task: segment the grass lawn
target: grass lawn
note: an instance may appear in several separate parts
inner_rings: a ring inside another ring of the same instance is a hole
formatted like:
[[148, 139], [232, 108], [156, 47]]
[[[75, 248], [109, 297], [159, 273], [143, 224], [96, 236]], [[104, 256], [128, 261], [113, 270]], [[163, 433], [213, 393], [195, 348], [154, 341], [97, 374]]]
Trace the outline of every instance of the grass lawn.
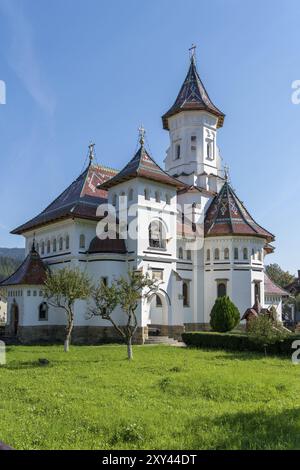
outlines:
[[[17, 346], [9, 348], [7, 365], [0, 367], [0, 399], [1, 417], [0, 440], [18, 449], [260, 449], [300, 449], [300, 366], [293, 365], [289, 359], [277, 358], [265, 358], [259, 354], [228, 353], [221, 351], [207, 351], [161, 346], [138, 346], [134, 348], [135, 360], [130, 364], [126, 359], [126, 347], [109, 345], [96, 347], [72, 347], [67, 355], [59, 346], [33, 347]], [[47, 358], [51, 363], [47, 366], [38, 366], [37, 358]]]

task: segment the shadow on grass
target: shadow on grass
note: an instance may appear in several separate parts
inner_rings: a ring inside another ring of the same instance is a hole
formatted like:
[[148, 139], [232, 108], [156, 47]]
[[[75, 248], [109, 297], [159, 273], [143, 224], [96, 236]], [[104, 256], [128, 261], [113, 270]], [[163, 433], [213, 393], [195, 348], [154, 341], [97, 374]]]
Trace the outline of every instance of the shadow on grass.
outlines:
[[278, 449], [293, 450], [300, 450], [300, 409], [288, 409], [282, 412], [278, 413], [270, 411], [268, 412], [261, 409], [253, 412], [247, 412], [229, 413], [213, 419], [200, 417], [191, 421], [189, 424], [188, 431], [192, 437], [191, 448], [198, 449], [205, 448], [227, 450], [231, 449], [250, 450], [274, 450]]
[[41, 369], [45, 369], [53, 367], [54, 363], [46, 364], [48, 365], [41, 364], [37, 361], [20, 361], [16, 362], [12, 362], [7, 364], [3, 366], [3, 369], [11, 370], [30, 369], [38, 368]]

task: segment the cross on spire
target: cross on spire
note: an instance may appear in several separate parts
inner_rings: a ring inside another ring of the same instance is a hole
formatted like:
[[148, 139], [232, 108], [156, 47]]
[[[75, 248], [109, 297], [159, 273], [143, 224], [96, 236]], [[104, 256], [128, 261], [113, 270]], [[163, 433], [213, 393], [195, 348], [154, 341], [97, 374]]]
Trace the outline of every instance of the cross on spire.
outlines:
[[139, 132], [139, 141], [142, 147], [144, 147], [145, 139], [145, 134], [146, 132], [142, 124], [141, 124], [138, 130]]
[[224, 165], [224, 174], [225, 180], [226, 182], [230, 182], [230, 169], [228, 165]]
[[189, 52], [191, 61], [194, 61], [195, 60], [196, 48], [197, 46], [195, 44], [191, 44], [193, 45], [189, 48]]
[[91, 142], [89, 145], [89, 159], [91, 163], [94, 160], [95, 156], [94, 152], [95, 144]]

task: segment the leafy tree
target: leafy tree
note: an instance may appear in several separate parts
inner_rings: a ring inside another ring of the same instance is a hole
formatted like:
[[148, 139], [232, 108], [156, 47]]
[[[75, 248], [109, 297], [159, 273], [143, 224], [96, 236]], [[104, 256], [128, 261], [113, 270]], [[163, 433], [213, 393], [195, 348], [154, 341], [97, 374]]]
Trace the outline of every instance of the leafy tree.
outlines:
[[284, 288], [295, 280], [295, 276], [290, 273], [289, 271], [283, 271], [279, 265], [274, 263], [275, 264], [271, 264], [266, 267], [266, 271], [271, 280], [283, 288]]
[[259, 345], [263, 348], [266, 356], [267, 351], [267, 347], [279, 341], [283, 341], [289, 334], [287, 330], [282, 328], [282, 326], [277, 322], [272, 321], [272, 319], [267, 315], [262, 314], [257, 317], [250, 320], [247, 329], [247, 333], [250, 339], [255, 343]]
[[210, 325], [214, 331], [222, 332], [226, 332], [232, 330], [240, 321], [240, 315], [239, 311], [235, 305], [228, 296], [223, 296], [218, 298], [217, 298], [211, 313]]
[[92, 287], [90, 280], [86, 274], [78, 269], [63, 268], [53, 272], [48, 272], [44, 287], [44, 295], [50, 305], [54, 307], [62, 309], [65, 312], [67, 321], [66, 328], [66, 335], [64, 345], [65, 352], [69, 351], [70, 340], [74, 324], [74, 305], [76, 300], [82, 300], [86, 299], [90, 296]]
[[[155, 280], [150, 279], [148, 275], [144, 276], [141, 272], [133, 271], [129, 271], [127, 277], [121, 277], [109, 287], [102, 282], [98, 287], [94, 288], [92, 296], [94, 301], [95, 306], [90, 309], [91, 315], [98, 315], [103, 319], [109, 321], [127, 345], [128, 360], [133, 359], [132, 340], [137, 330], [138, 324], [136, 313], [139, 304], [142, 298], [150, 294], [157, 285]], [[112, 314], [118, 304], [119, 304], [126, 317], [125, 325], [118, 325], [114, 320]], [[148, 291], [145, 293], [145, 288]]]
[[11, 257], [5, 256], [0, 256], [0, 281], [4, 280], [5, 279], [15, 272], [21, 263], [21, 259], [15, 259]]

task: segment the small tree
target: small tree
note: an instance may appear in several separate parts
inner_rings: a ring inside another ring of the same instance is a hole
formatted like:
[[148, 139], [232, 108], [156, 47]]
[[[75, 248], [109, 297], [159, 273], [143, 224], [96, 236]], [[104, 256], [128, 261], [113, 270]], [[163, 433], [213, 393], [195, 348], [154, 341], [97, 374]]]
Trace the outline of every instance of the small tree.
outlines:
[[285, 329], [277, 322], [272, 320], [270, 316], [263, 314], [257, 317], [250, 320], [248, 325], [247, 332], [250, 339], [255, 343], [259, 345], [264, 349], [265, 355], [267, 354], [267, 347], [277, 342], [282, 341], [289, 335], [289, 332]]
[[[127, 345], [128, 360], [133, 359], [132, 340], [137, 330], [138, 324], [136, 313], [139, 304], [143, 297], [148, 295], [152, 292], [156, 285], [156, 281], [151, 279], [140, 272], [134, 271], [129, 271], [127, 277], [120, 277], [115, 284], [108, 286], [102, 282], [98, 287], [94, 288], [92, 296], [94, 301], [95, 306], [90, 309], [91, 316], [98, 315], [103, 319], [109, 321]], [[126, 315], [126, 321], [124, 325], [118, 325], [113, 319], [112, 314], [118, 304]], [[143, 292], [147, 287], [147, 293]]]
[[240, 315], [239, 311], [235, 305], [228, 296], [224, 296], [217, 298], [213, 308], [211, 314], [210, 324], [213, 330], [219, 332], [226, 332], [232, 330], [240, 321]]
[[78, 269], [63, 268], [53, 272], [48, 272], [47, 275], [44, 288], [44, 295], [50, 305], [54, 307], [62, 309], [65, 312], [67, 320], [66, 329], [66, 335], [64, 345], [65, 352], [69, 351], [70, 340], [74, 324], [74, 305], [76, 300], [83, 300], [88, 298], [91, 293], [91, 284], [90, 280], [86, 274]]

